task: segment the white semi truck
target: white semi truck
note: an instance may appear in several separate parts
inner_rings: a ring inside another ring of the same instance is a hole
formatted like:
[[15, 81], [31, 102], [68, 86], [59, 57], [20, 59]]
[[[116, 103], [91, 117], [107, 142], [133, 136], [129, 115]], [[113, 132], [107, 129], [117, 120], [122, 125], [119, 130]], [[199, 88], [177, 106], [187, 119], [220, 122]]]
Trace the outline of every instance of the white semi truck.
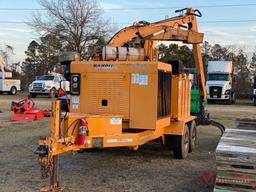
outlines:
[[206, 84], [207, 90], [207, 97], [208, 101], [213, 101], [211, 102], [218, 101], [224, 101], [230, 104], [236, 103], [235, 102], [234, 81], [233, 68], [232, 61], [209, 61], [208, 64], [207, 80]]
[[21, 90], [21, 81], [17, 79], [12, 79], [12, 72], [10, 71], [6, 71], [6, 70], [3, 63], [0, 60], [0, 92], [3, 93], [8, 93], [12, 95], [14, 95], [19, 91]]

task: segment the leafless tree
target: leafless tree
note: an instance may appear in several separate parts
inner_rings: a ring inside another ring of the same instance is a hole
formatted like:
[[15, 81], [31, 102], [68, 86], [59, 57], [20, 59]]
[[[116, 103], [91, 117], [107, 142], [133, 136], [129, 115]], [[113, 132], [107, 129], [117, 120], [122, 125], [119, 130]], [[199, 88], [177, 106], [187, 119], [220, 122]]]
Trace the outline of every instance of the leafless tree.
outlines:
[[108, 26], [109, 26], [108, 22], [102, 18], [102, 11], [97, 1], [95, 0], [40, 0], [39, 2], [42, 7], [45, 11], [39, 13], [35, 13], [32, 18], [30, 25], [37, 31], [41, 34], [55, 34], [59, 39], [65, 48], [66, 50], [79, 52], [84, 58], [88, 57], [88, 48], [93, 44], [97, 42], [100, 37], [105, 37], [109, 30]]
[[10, 63], [9, 64], [11, 58], [14, 54], [14, 49], [13, 47], [9, 45], [5, 45], [4, 49], [0, 49], [0, 58], [3, 63], [5, 67], [9, 67], [11, 66]]

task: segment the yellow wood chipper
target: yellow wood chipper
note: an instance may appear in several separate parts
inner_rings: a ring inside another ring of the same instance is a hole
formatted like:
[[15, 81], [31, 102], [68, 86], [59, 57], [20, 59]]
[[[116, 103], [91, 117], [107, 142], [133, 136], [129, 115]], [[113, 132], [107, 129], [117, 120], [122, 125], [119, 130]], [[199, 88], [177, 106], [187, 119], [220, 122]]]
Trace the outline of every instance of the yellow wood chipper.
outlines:
[[[61, 191], [62, 189], [58, 182], [57, 176], [58, 170], [58, 155], [71, 151], [76, 151], [93, 148], [128, 147], [135, 150], [140, 146], [151, 141], [158, 140], [165, 144], [168, 148], [172, 149], [176, 158], [181, 159], [186, 158], [189, 152], [192, 152], [195, 148], [197, 136], [196, 127], [199, 118], [190, 114], [191, 86], [191, 80], [188, 72], [184, 70], [178, 62], [172, 61], [165, 63], [158, 61], [158, 51], [156, 41], [179, 41], [193, 46], [194, 59], [196, 64], [201, 103], [205, 102], [206, 96], [205, 79], [200, 46], [203, 40], [203, 33], [198, 32], [196, 17], [202, 14], [197, 10], [190, 8], [176, 11], [181, 15], [153, 23], [149, 23], [144, 21], [138, 22], [117, 32], [102, 50], [93, 56], [91, 60], [85, 61], [81, 60], [77, 54], [64, 55], [60, 58], [62, 63], [70, 67], [70, 81], [71, 87], [70, 106], [70, 112], [61, 118], [60, 101], [52, 102], [51, 131], [50, 136], [39, 141], [39, 147], [36, 151], [43, 170], [43, 176], [50, 176], [50, 186], [40, 191]], [[206, 111], [202, 106], [202, 115]]]

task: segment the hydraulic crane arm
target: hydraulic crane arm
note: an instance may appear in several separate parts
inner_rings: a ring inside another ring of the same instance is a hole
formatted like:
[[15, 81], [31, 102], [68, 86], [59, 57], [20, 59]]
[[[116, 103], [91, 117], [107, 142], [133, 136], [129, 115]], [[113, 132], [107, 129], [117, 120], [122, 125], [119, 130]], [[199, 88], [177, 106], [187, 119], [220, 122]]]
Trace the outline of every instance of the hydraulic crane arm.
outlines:
[[[194, 23], [196, 23], [196, 14], [194, 10], [192, 9], [187, 9], [186, 13], [180, 16], [175, 17], [168, 19], [153, 23], [149, 23], [144, 21], [142, 21], [135, 23], [131, 26], [124, 28], [115, 34], [111, 39], [108, 44], [110, 46], [116, 46], [114, 47], [122, 46], [138, 37], [144, 38], [151, 35], [152, 34], [160, 32], [165, 33], [165, 30], [169, 28], [173, 28], [174, 29], [178, 27], [183, 27], [189, 28], [190, 31], [198, 32], [197, 29], [197, 24], [194, 28]], [[185, 26], [185, 24], [192, 25], [187, 27]], [[170, 39], [163, 39], [172, 41], [171, 37]]]
[[[136, 47], [138, 46], [145, 49], [145, 54], [148, 60], [154, 60], [153, 41], [182, 41], [183, 43], [192, 44], [193, 46], [193, 50], [194, 58], [198, 74], [199, 87], [201, 100], [202, 102], [206, 99], [206, 95], [205, 78], [200, 45], [203, 40], [203, 33], [199, 33], [197, 23], [196, 17], [202, 15], [199, 11], [191, 8], [175, 11], [177, 12], [181, 12], [185, 11], [185, 13], [179, 16], [153, 23], [150, 23], [143, 21], [135, 23], [131, 26], [124, 28], [114, 35], [109, 42], [108, 45], [109, 46], [117, 47], [130, 45], [128, 44], [132, 42]], [[180, 29], [185, 28], [187, 29]]]
[[183, 42], [188, 44], [201, 43], [203, 40], [203, 33], [193, 32], [195, 31], [191, 31], [179, 29], [166, 28], [168, 29], [165, 29], [150, 35], [144, 38], [145, 40], [162, 41], [183, 41]]

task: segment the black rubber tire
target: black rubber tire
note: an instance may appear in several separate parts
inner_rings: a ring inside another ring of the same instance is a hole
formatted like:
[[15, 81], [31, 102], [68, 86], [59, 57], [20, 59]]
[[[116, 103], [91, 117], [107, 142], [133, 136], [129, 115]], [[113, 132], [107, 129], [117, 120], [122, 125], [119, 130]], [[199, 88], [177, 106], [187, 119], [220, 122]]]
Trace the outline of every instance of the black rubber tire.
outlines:
[[174, 136], [172, 135], [165, 135], [165, 146], [170, 150], [174, 149], [173, 148], [173, 144]]
[[232, 105], [232, 101], [233, 103], [232, 98], [230, 95], [230, 97], [227, 101], [228, 106], [229, 105]]
[[189, 132], [189, 152], [193, 152], [195, 150], [197, 143], [197, 130], [195, 121], [192, 121], [190, 125]]
[[12, 86], [9, 93], [11, 95], [16, 95], [17, 93], [17, 88], [14, 86]]
[[189, 150], [189, 129], [187, 125], [185, 125], [184, 135], [180, 136], [178, 135], [174, 137], [174, 144], [173, 148], [174, 156], [176, 159], [185, 159], [187, 157]]
[[57, 94], [57, 91], [55, 87], [51, 88], [49, 95], [50, 98], [55, 98]]
[[256, 99], [254, 97], [254, 106], [256, 106]]
[[236, 102], [235, 92], [234, 94], [233, 92], [232, 99], [232, 104], [235, 104]]
[[30, 93], [30, 98], [36, 98], [37, 96], [37, 94], [35, 93]]

